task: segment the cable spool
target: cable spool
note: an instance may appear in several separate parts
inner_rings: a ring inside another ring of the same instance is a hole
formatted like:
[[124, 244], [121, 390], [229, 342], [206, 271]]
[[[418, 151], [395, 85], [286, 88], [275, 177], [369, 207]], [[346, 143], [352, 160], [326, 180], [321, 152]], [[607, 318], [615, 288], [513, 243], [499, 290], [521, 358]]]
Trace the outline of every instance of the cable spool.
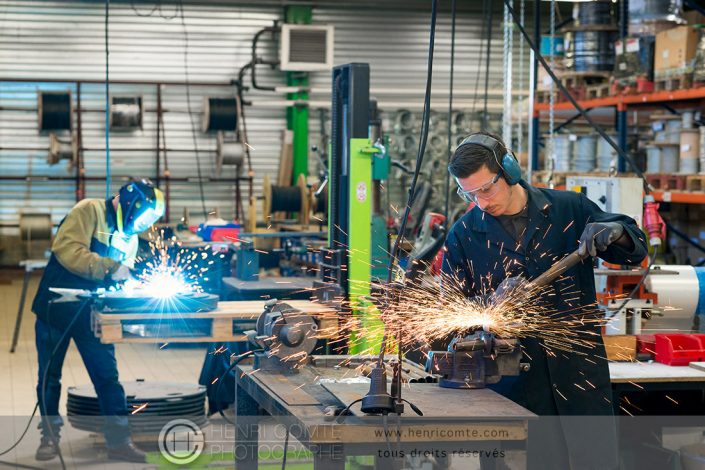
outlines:
[[223, 133], [219, 132], [217, 136], [216, 159], [216, 169], [218, 174], [220, 174], [223, 166], [235, 166], [237, 174], [241, 174], [245, 157], [245, 151], [241, 142], [235, 141], [226, 141]]
[[410, 111], [406, 110], [399, 110], [396, 115], [395, 120], [394, 128], [395, 132], [405, 134], [412, 133], [416, 126], [416, 118], [415, 114]]
[[640, 23], [646, 21], [652, 22], [657, 21], [676, 21], [680, 16], [681, 10], [680, 5], [682, 0], [641, 0], [629, 2], [629, 21], [635, 23]]
[[[570, 171], [571, 161], [573, 153], [573, 142], [569, 135], [562, 135], [554, 134], [553, 139], [553, 156], [555, 156], [555, 165], [554, 170], [560, 172], [565, 172]], [[551, 154], [547, 157], [551, 158]]]
[[113, 130], [122, 131], [141, 130], [143, 127], [143, 100], [141, 96], [113, 96], [111, 99], [110, 128]]
[[[617, 153], [608, 142], [608, 141], [601, 137], [598, 137], [596, 154], [597, 154], [597, 170], [606, 172], [610, 170], [612, 163], [617, 158]], [[618, 137], [614, 134], [608, 134], [611, 139], [616, 142]]]
[[613, 3], [607, 0], [603, 1], [596, 1], [584, 2], [574, 5], [578, 13], [573, 15], [576, 20], [576, 25], [600, 25], [615, 24], [614, 17]]
[[263, 183], [263, 192], [264, 198], [263, 209], [265, 220], [269, 220], [271, 215], [278, 212], [298, 212], [301, 223], [308, 223], [309, 208], [308, 189], [306, 185], [304, 176], [300, 174], [297, 186], [280, 186], [272, 185], [268, 176], [265, 176]]
[[235, 131], [237, 127], [237, 97], [221, 98], [205, 97], [204, 101], [203, 132], [226, 131]]
[[62, 141], [53, 133], [49, 133], [49, 149], [47, 157], [47, 163], [50, 165], [54, 165], [58, 163], [62, 160], [69, 160], [71, 165], [76, 164], [78, 152], [77, 144], [77, 140], [73, 134], [70, 138], [70, 141]]
[[614, 42], [617, 38], [617, 33], [613, 31], [575, 31], [572, 45], [573, 49], [572, 58], [574, 71], [581, 72], [613, 71], [614, 67], [615, 54], [614, 49]]
[[682, 121], [677, 115], [672, 118], [665, 121], [666, 142], [674, 144], [680, 144], [681, 133], [682, 125]]
[[312, 205], [311, 203], [312, 212], [317, 213], [321, 213], [326, 214], [328, 209], [328, 187], [326, 186], [321, 193], [316, 196], [314, 193], [312, 196]]
[[23, 244], [27, 258], [31, 259], [44, 258], [46, 251], [50, 249], [51, 245], [53, 224], [52, 224], [51, 215], [46, 213], [21, 213], [19, 217], [20, 238]]
[[701, 126], [699, 129], [700, 137], [699, 156], [700, 170], [700, 174], [705, 174], [705, 126]]
[[72, 130], [72, 101], [70, 92], [40, 92], [38, 95], [38, 126], [40, 131], [49, 131]]
[[661, 152], [662, 156], [661, 161], [661, 171], [664, 173], [677, 173], [679, 168], [679, 147], [676, 145], [665, 145], [661, 147]]
[[575, 153], [572, 163], [572, 170], [580, 172], [589, 172], [594, 171], [596, 164], [596, 155], [597, 135], [585, 135], [578, 138], [577, 143], [574, 147]]
[[679, 167], [680, 173], [687, 174], [696, 174], [698, 171], [698, 162], [700, 151], [699, 146], [700, 134], [699, 130], [690, 129], [686, 130], [682, 130], [680, 136], [680, 158]]
[[660, 173], [662, 166], [662, 154], [661, 147], [654, 145], [646, 145], [646, 173]]

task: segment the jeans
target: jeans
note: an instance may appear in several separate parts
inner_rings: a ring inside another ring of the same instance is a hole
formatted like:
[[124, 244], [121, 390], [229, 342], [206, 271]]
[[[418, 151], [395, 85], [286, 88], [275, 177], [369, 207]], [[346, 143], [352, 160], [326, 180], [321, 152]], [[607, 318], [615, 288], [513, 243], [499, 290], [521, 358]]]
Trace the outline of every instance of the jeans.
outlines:
[[[40, 426], [43, 436], [50, 438], [52, 434], [48, 428], [50, 424], [54, 435], [58, 438], [63, 421], [59, 414], [59, 404], [61, 392], [61, 372], [69, 341], [73, 339], [84, 363], [96, 392], [101, 412], [104, 419], [103, 428], [107, 447], [113, 448], [128, 444], [130, 437], [125, 391], [119, 382], [114, 346], [101, 343], [91, 329], [90, 309], [85, 302], [76, 303], [75, 308], [58, 308], [53, 316], [50, 309], [47, 321], [36, 319], [35, 331], [39, 368], [37, 393], [42, 419]], [[47, 381], [43, 396], [42, 389], [46, 367], [50, 365], [47, 375]], [[81, 310], [75, 323], [69, 327], [79, 308]], [[59, 341], [68, 329], [69, 333], [59, 345]]]

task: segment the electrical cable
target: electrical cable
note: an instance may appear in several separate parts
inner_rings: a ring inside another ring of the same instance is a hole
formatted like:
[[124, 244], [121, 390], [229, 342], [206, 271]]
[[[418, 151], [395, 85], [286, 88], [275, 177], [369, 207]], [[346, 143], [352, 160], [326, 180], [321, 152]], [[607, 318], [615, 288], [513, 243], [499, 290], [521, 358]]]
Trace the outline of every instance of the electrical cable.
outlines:
[[282, 461], [281, 470], [285, 470], [286, 466], [287, 456], [287, 451], [290, 434], [290, 430], [287, 426], [285, 437], [284, 448]]
[[623, 159], [628, 162], [634, 172], [643, 180], [645, 192], [649, 194], [653, 189], [646, 179], [645, 175], [639, 168], [632, 156], [619, 147], [612, 139], [588, 114], [585, 110], [559, 80], [525, 30], [518, 20], [517, 15], [511, 5], [511, 0], [504, 0], [505, 4], [511, 13], [513, 21], [517, 26], [525, 40], [533, 51], [536, 59], [539, 61], [560, 91], [579, 113], [618, 154]]
[[196, 164], [200, 199], [203, 213], [204, 220], [208, 220], [208, 212], [206, 208], [205, 196], [200, 156], [197, 139], [196, 130], [196, 126], [194, 120], [191, 103], [189, 70], [188, 61], [189, 39], [185, 18], [183, 0], [179, 0], [178, 10], [180, 13], [180, 18], [182, 26], [185, 44], [184, 47], [184, 62], [185, 82], [186, 98], [191, 130], [192, 138], [196, 160]]
[[106, 193], [105, 200], [110, 199], [111, 195], [111, 176], [110, 153], [110, 106], [109, 83], [109, 12], [110, 0], [105, 0], [104, 31], [105, 61], [105, 136], [106, 158]]
[[493, 11], [492, 2], [487, 2], [489, 3], [487, 27], [488, 27], [486, 49], [486, 55], [485, 59], [486, 63], [485, 70], [484, 97], [484, 101], [482, 125], [482, 130], [486, 132], [488, 131], [488, 96], [489, 74], [491, 54], [492, 33]]
[[638, 283], [637, 283], [628, 296], [617, 309], [613, 311], [612, 315], [605, 315], [605, 319], [608, 320], [616, 315], [626, 306], [628, 302], [634, 298], [634, 296], [643, 284], [651, 269], [654, 263], [656, 256], [654, 254]]
[[15, 443], [4, 451], [0, 452], [0, 456], [6, 455], [14, 449], [20, 443], [27, 433], [33, 419], [39, 407], [39, 401], [37, 401], [30, 417], [27, 422], [27, 424], [24, 430], [21, 435]]
[[[455, 52], [456, 20], [456, 0], [451, 0], [451, 39], [449, 91], [448, 117], [447, 148], [447, 163], [449, 166], [452, 153], [452, 123], [453, 101], [454, 70]], [[446, 173], [445, 184], [445, 194], [444, 215], [446, 219], [446, 227], [449, 223], [448, 220], [450, 192], [450, 175]]]
[[248, 357], [256, 352], [263, 352], [263, 349], [258, 349], [254, 350], [248, 351], [237, 357], [235, 359], [233, 362], [220, 377], [215, 392], [215, 400], [217, 408], [219, 413], [231, 426], [236, 424], [233, 422], [225, 415], [221, 406], [221, 402], [219, 398], [221, 388], [225, 378], [241, 361]]
[[478, 95], [480, 78], [481, 68], [480, 64], [482, 64], [484, 55], [484, 50], [485, 30], [487, 23], [487, 8], [488, 0], [483, 0], [482, 12], [483, 16], [480, 34], [480, 44], [479, 49], [480, 53], [479, 57], [477, 61], [477, 66], [475, 79], [475, 83], [473, 95], [473, 99], [472, 112], [473, 116], [475, 115], [476, 107], [478, 99]]
[[[391, 285], [393, 276], [394, 266], [398, 259], [399, 248], [405, 232], [409, 214], [415, 198], [416, 187], [421, 169], [427, 141], [430, 117], [430, 106], [433, 64], [433, 54], [434, 50], [437, 10], [437, 6], [438, 0], [432, 0], [431, 22], [427, 66], [427, 71], [426, 86], [422, 118], [422, 129], [416, 161], [416, 165], [409, 189], [406, 207], [401, 222], [399, 232], [392, 249], [387, 269], [387, 285]], [[385, 328], [380, 348], [378, 363], [378, 367], [382, 367], [388, 334]]]

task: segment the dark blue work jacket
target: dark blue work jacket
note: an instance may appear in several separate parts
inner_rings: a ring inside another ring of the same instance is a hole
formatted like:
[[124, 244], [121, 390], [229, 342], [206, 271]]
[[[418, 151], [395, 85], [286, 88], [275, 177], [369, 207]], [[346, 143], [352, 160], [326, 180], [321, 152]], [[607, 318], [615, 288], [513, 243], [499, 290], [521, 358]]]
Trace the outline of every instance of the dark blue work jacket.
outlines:
[[[521, 185], [528, 190], [528, 226], [519, 244], [505, 230], [497, 219], [475, 207], [464, 215], [452, 228], [447, 238], [443, 266], [444, 273], [454, 275], [462, 282], [464, 293], [469, 297], [491, 293], [504, 278], [519, 275], [533, 280], [565, 255], [577, 249], [580, 236], [588, 222], [617, 222], [622, 223], [635, 248], [630, 252], [614, 244], [598, 255], [605, 261], [618, 264], [638, 264], [647, 254], [645, 236], [633, 219], [624, 215], [605, 213], [582, 193], [535, 188], [522, 181]], [[608, 415], [613, 413], [609, 372], [604, 347], [595, 322], [585, 324], [582, 328], [598, 333], [595, 347], [584, 349], [585, 356], [572, 352], [554, 351], [548, 355], [537, 339], [521, 339], [531, 370], [517, 377], [506, 377], [492, 388], [539, 415]], [[592, 262], [588, 259], [568, 271], [551, 285], [554, 295], [541, 296], [554, 318], [570, 318], [590, 310], [596, 316], [596, 295]]]

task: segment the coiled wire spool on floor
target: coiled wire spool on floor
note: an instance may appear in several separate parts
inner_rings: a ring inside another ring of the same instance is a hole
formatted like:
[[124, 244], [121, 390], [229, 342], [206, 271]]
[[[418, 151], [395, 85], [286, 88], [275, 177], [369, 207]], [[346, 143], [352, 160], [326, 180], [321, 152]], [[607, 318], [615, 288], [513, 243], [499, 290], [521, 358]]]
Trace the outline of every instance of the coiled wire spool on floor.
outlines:
[[38, 95], [38, 126], [40, 131], [72, 130], [72, 101], [70, 92], [40, 92]]
[[299, 221], [303, 224], [307, 224], [309, 220], [310, 201], [308, 195], [308, 189], [306, 185], [304, 176], [300, 175], [296, 186], [278, 186], [272, 185], [267, 174], [263, 182], [263, 193], [264, 199], [263, 206], [263, 210], [265, 221], [269, 221], [271, 216], [276, 213], [295, 212], [299, 214]]
[[235, 166], [238, 175], [242, 174], [242, 169], [245, 157], [245, 151], [242, 143], [238, 141], [227, 141], [223, 133], [219, 132], [217, 137], [216, 156], [216, 169], [218, 174], [220, 174], [223, 166]]
[[49, 133], [49, 148], [47, 158], [47, 163], [51, 165], [57, 164], [62, 160], [69, 160], [71, 165], [77, 164], [78, 155], [77, 140], [74, 135], [69, 136], [70, 141], [60, 140], [55, 133]]
[[237, 128], [237, 110], [238, 108], [237, 97], [216, 98], [212, 97], [204, 97], [203, 120], [203, 132], [226, 131], [235, 131]]

